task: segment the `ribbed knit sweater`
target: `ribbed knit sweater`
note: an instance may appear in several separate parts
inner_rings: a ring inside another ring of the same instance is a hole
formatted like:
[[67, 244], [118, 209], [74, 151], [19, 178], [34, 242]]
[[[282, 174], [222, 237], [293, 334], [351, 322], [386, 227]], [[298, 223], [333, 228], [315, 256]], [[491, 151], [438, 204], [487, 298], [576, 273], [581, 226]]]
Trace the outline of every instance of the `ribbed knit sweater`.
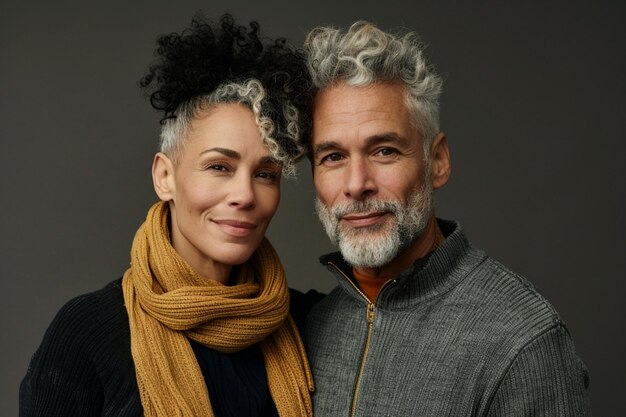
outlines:
[[[41, 344], [31, 360], [27, 373], [20, 387], [20, 417], [114, 416], [119, 417], [137, 417], [143, 414], [130, 347], [130, 334], [128, 317], [124, 304], [120, 280], [118, 279], [100, 290], [80, 296], [68, 302], [59, 312], [46, 332]], [[215, 416], [236, 416], [245, 415], [278, 416], [268, 388], [262, 354], [258, 346], [253, 346], [242, 351], [230, 354], [221, 353], [193, 342], [192, 346], [208, 387]], [[319, 295], [311, 292], [306, 295], [291, 290], [291, 313], [297, 324], [301, 323], [312, 303], [319, 299]]]
[[577, 356], [568, 330], [553, 308], [528, 282], [472, 246], [457, 223], [438, 220], [447, 240], [433, 252], [421, 259], [382, 288], [374, 306], [351, 281], [351, 269], [337, 252], [320, 259], [339, 279], [339, 286], [312, 309], [306, 321], [304, 336], [316, 385], [313, 401], [315, 417], [356, 416], [486, 416], [590, 416], [590, 409], [587, 391], [588, 377], [584, 364]]

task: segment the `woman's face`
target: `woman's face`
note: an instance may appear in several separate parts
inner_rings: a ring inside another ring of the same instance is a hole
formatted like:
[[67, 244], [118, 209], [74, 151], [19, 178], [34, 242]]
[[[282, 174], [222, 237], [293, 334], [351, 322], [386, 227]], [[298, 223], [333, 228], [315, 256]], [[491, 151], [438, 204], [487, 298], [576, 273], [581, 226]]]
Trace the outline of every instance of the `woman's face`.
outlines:
[[154, 158], [153, 177], [157, 193], [162, 200], [170, 202], [171, 216], [171, 235], [173, 248], [199, 273], [205, 277], [223, 282], [227, 281], [231, 266], [245, 262], [259, 245], [279, 204], [281, 167], [271, 156], [262, 139], [252, 111], [241, 104], [221, 104], [198, 116], [192, 121], [184, 148], [176, 165], [166, 156], [160, 153]]

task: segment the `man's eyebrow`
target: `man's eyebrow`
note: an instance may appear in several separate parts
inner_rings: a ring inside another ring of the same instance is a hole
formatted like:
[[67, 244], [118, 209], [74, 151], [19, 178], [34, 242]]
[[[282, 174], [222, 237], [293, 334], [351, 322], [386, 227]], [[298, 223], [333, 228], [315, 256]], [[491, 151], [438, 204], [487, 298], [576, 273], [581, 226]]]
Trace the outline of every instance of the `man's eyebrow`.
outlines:
[[[401, 136], [395, 132], [387, 132], [379, 134], [373, 135], [365, 139], [365, 147], [371, 147], [379, 144], [386, 143], [396, 143], [400, 145], [405, 145], [408, 143], [407, 139]], [[340, 149], [342, 146], [336, 141], [331, 140], [320, 143], [313, 148], [313, 155], [315, 156], [323, 152], [330, 150]]]
[[199, 154], [202, 155], [211, 152], [217, 152], [222, 154], [230, 158], [237, 159], [241, 159], [241, 155], [237, 152], [231, 149], [218, 147], [214, 147], [203, 151]]
[[371, 147], [379, 144], [386, 143], [396, 143], [400, 145], [405, 145], [408, 143], [407, 139], [401, 136], [395, 132], [384, 132], [386, 133], [377, 134], [369, 137], [365, 139], [366, 146]]
[[321, 143], [314, 146], [313, 151], [313, 155], [315, 156], [321, 153], [331, 149], [336, 149], [340, 148], [340, 145], [335, 141], [326, 141]]

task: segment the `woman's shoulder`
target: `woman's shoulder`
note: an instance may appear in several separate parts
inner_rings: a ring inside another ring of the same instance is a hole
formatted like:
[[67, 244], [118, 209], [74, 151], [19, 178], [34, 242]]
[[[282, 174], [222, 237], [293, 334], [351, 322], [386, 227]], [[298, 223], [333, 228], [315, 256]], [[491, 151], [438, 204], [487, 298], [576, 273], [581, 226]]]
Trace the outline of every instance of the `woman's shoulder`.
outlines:
[[98, 308], [102, 307], [119, 308], [123, 307], [122, 278], [118, 278], [110, 282], [100, 289], [77, 296], [74, 298], [69, 300], [62, 309], [74, 306], [89, 309], [89, 307]]
[[[123, 379], [128, 379], [126, 373], [133, 374], [132, 361], [130, 350], [128, 317], [124, 307], [121, 280], [117, 279], [99, 290], [73, 298], [61, 308], [46, 331], [39, 347], [32, 357], [26, 374], [20, 388], [20, 415], [37, 415], [41, 412], [52, 410], [83, 410], [83, 415], [91, 415], [100, 414], [105, 390], [113, 387], [109, 382], [115, 379], [118, 386], [128, 385]], [[60, 412], [52, 414], [59, 415], [66, 413]]]
[[309, 312], [313, 306], [325, 297], [325, 294], [324, 294], [312, 289], [304, 293], [291, 287], [289, 290], [290, 294], [290, 313], [294, 321], [299, 329], [302, 329]]
[[68, 301], [59, 311], [53, 320], [49, 330], [54, 329], [61, 331], [75, 332], [83, 332], [92, 330], [97, 331], [106, 331], [100, 326], [115, 325], [118, 320], [128, 321], [127, 314], [124, 305], [123, 295], [121, 285], [121, 278], [109, 283], [101, 289], [88, 293], [80, 295]]
[[128, 334], [128, 315], [124, 306], [124, 298], [122, 292], [121, 279], [117, 279], [98, 290], [73, 298], [62, 307], [51, 322], [43, 338], [40, 348], [52, 347], [81, 350], [88, 348], [92, 349], [100, 345], [106, 344], [107, 340]]

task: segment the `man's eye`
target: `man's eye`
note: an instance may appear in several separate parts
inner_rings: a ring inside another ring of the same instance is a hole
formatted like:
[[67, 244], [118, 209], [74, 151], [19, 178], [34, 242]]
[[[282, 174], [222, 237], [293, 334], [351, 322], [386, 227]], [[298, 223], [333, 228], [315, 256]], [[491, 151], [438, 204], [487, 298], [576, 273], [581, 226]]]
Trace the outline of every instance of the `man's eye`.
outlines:
[[377, 151], [377, 154], [381, 156], [391, 156], [397, 154], [397, 151], [393, 148], [381, 148], [381, 149]]
[[332, 153], [323, 157], [320, 162], [322, 163], [327, 162], [335, 162], [339, 161], [344, 158], [343, 157], [341, 154], [337, 153]]

